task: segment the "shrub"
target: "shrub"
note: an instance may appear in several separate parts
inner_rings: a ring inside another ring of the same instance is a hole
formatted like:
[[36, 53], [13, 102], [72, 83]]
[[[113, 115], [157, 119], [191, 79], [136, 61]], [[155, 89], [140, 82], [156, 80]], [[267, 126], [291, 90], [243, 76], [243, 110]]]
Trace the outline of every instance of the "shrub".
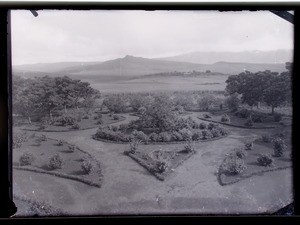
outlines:
[[261, 113], [256, 112], [252, 114], [251, 117], [253, 121], [254, 122], [259, 123], [263, 122], [264, 118], [265, 120], [265, 115], [262, 113]]
[[62, 158], [59, 154], [56, 154], [49, 159], [48, 167], [53, 170], [55, 169], [59, 169], [62, 168], [63, 163], [63, 159]]
[[154, 142], [156, 142], [160, 139], [159, 138], [158, 134], [154, 133], [152, 133], [149, 135], [149, 139]]
[[235, 149], [234, 152], [235, 155], [241, 159], [243, 159], [248, 155], [246, 151], [242, 149]]
[[42, 136], [38, 136], [36, 140], [38, 142], [40, 142], [47, 141], [47, 137], [44, 135], [40, 135]]
[[219, 168], [219, 173], [224, 173], [230, 175], [236, 175], [242, 173], [246, 168], [246, 166], [243, 159], [242, 159], [236, 155], [232, 154], [226, 156]]
[[74, 125], [75, 121], [76, 123], [76, 118], [72, 116], [68, 115], [63, 115], [56, 118], [56, 123], [59, 123], [59, 125], [64, 126], [69, 126], [67, 125], [71, 126]]
[[96, 123], [96, 125], [103, 125], [103, 123], [102, 119], [99, 119]]
[[61, 139], [57, 141], [57, 145], [59, 146], [63, 146], [64, 141]]
[[245, 150], [248, 150], [246, 151], [251, 150], [253, 149], [253, 142], [249, 141], [250, 142], [246, 142], [245, 145]]
[[222, 136], [221, 135], [221, 133], [219, 129], [215, 128], [214, 127], [211, 131], [212, 136], [213, 138], [218, 137]]
[[68, 148], [70, 152], [74, 152], [75, 150], [75, 146], [73, 145], [69, 145]]
[[140, 140], [144, 142], [148, 142], [148, 136], [142, 131], [140, 131], [134, 130], [131, 135], [132, 138], [135, 138]]
[[111, 125], [113, 126], [109, 127], [111, 128], [111, 130], [115, 132], [118, 131], [118, 126]]
[[271, 135], [262, 135], [262, 141], [266, 143], [268, 143], [272, 142], [272, 138]]
[[230, 123], [230, 118], [227, 114], [223, 114], [225, 115], [222, 115], [221, 120], [221, 122], [226, 122]]
[[234, 114], [237, 116], [241, 118], [249, 118], [251, 114], [251, 112], [247, 109], [242, 109], [238, 111]]
[[274, 112], [273, 117], [274, 122], [280, 122], [282, 119], [282, 115], [277, 113], [275, 113]]
[[85, 115], [81, 118], [84, 119], [89, 119], [89, 116], [87, 115]]
[[202, 131], [197, 131], [195, 132], [194, 132], [192, 136], [192, 140], [197, 141], [202, 139]]
[[191, 141], [187, 141], [185, 145], [184, 146], [184, 152], [187, 153], [194, 152], [195, 150], [194, 151], [194, 146], [193, 146]]
[[172, 138], [171, 134], [170, 134], [167, 132], [163, 132], [159, 133], [158, 137], [159, 141], [166, 142], [170, 142]]
[[76, 123], [72, 125], [72, 129], [80, 129], [80, 125], [77, 123]]
[[210, 139], [214, 136], [211, 134], [211, 131], [206, 129], [207, 130], [202, 130], [202, 139], [207, 140], [205, 139]]
[[168, 167], [168, 163], [164, 161], [162, 161], [156, 160], [154, 166], [154, 168], [153, 168], [155, 172], [160, 173], [161, 173], [165, 172]]
[[263, 166], [269, 166], [273, 165], [273, 161], [274, 161], [270, 154], [259, 154], [258, 159], [257, 157], [257, 161], [258, 165]]
[[211, 118], [212, 117], [208, 114], [204, 114], [203, 117], [207, 119]]
[[218, 129], [221, 135], [224, 136], [230, 133], [229, 132], [227, 129], [226, 129], [222, 127], [217, 127], [213, 129]]
[[132, 139], [129, 143], [130, 148], [130, 152], [133, 153], [135, 153], [136, 152], [141, 141], [137, 139]]
[[119, 120], [121, 118], [117, 115], [113, 115], [113, 120]]
[[207, 127], [210, 131], [211, 130], [214, 128], [218, 127], [218, 124], [213, 123], [209, 123]]
[[87, 174], [88, 174], [92, 171], [93, 165], [90, 160], [86, 159], [84, 159], [81, 164], [81, 167], [83, 171]]
[[233, 94], [229, 96], [225, 101], [226, 106], [232, 111], [235, 112], [233, 111], [237, 111], [240, 103], [240, 99], [238, 98], [238, 94]]
[[177, 131], [173, 131], [171, 134], [172, 140], [175, 141], [182, 141], [183, 139], [182, 135], [178, 132]]
[[18, 148], [20, 148], [23, 144], [23, 143], [28, 141], [28, 137], [27, 134], [22, 132], [23, 133], [20, 133], [14, 134], [13, 139], [13, 149]]
[[20, 166], [23, 166], [30, 165], [34, 162], [35, 158], [33, 154], [29, 153], [23, 153], [20, 158], [19, 160]]
[[202, 129], [207, 129], [207, 124], [205, 122], [201, 122], [199, 125], [199, 128]]
[[279, 157], [282, 156], [284, 151], [285, 151], [287, 147], [283, 139], [279, 138], [275, 138], [273, 142], [274, 155], [275, 157]]
[[184, 128], [178, 131], [182, 136], [182, 139], [186, 141], [191, 140], [192, 138], [193, 133], [191, 132], [192, 131], [186, 128]]
[[245, 124], [244, 125], [248, 127], [252, 127], [253, 126], [253, 122], [251, 118], [248, 118]]

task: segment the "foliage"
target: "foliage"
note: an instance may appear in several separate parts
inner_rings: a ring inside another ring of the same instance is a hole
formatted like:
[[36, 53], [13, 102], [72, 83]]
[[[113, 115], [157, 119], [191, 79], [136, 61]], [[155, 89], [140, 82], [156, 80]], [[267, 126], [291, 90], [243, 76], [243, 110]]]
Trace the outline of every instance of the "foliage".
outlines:
[[246, 151], [242, 149], [238, 148], [239, 149], [235, 149], [233, 153], [234, 154], [241, 159], [243, 159], [248, 155]]
[[214, 128], [219, 127], [219, 125], [215, 123], [208, 123], [207, 129], [208, 128], [210, 130], [212, 130]]
[[120, 94], [113, 94], [115, 95], [110, 95], [105, 98], [103, 102], [103, 106], [104, 105], [112, 112], [116, 113], [120, 113], [125, 112], [128, 106], [127, 107], [127, 102], [125, 98], [125, 97]]
[[33, 163], [35, 159], [34, 155], [30, 153], [23, 153], [20, 157], [19, 162], [21, 166], [31, 165]]
[[272, 142], [272, 136], [267, 134], [263, 135], [262, 136], [262, 141], [266, 143], [268, 143]]
[[195, 131], [192, 136], [192, 140], [197, 141], [202, 139], [202, 131]]
[[251, 150], [253, 149], [253, 142], [251, 141], [249, 141], [245, 143], [245, 150], [248, 150], [246, 151]]
[[96, 125], [103, 125], [103, 123], [102, 119], [99, 119], [96, 123]]
[[55, 119], [55, 122], [59, 124], [57, 125], [64, 126], [71, 126], [75, 124], [76, 120], [77, 119], [73, 116], [64, 114], [64, 115], [61, 116]]
[[213, 136], [210, 130], [204, 129], [206, 130], [202, 130], [202, 139], [206, 140], [207, 139], [211, 139]]
[[143, 142], [148, 142], [148, 137], [143, 131], [139, 131], [135, 130], [131, 133], [131, 136], [133, 139], [137, 139]]
[[274, 122], [280, 122], [282, 119], [282, 115], [278, 113], [273, 113], [273, 116]]
[[221, 122], [225, 122], [230, 123], [230, 118], [227, 114], [223, 114], [225, 115], [222, 115], [221, 120]]
[[212, 130], [211, 128], [211, 133], [213, 138], [220, 137], [221, 135], [221, 133], [219, 129], [217, 128], [213, 128]]
[[284, 152], [287, 148], [287, 147], [283, 139], [279, 138], [275, 138], [273, 141], [274, 156], [277, 157], [278, 157], [282, 156]]
[[273, 165], [273, 161], [274, 161], [270, 154], [259, 154], [258, 158], [257, 156], [257, 161], [258, 165], [263, 166], [269, 166]]
[[241, 118], [249, 118], [251, 114], [250, 110], [246, 109], [242, 109], [238, 111], [235, 113], [235, 116], [237, 116]]
[[158, 134], [158, 140], [162, 142], [170, 142], [172, 139], [172, 137], [170, 133], [166, 132], [162, 132]]
[[81, 164], [81, 167], [83, 171], [87, 174], [88, 174], [92, 171], [93, 165], [91, 161], [86, 158], [84, 159], [83, 160]]
[[199, 128], [202, 129], [207, 129], [207, 124], [205, 122], [201, 122], [199, 125]]
[[203, 117], [207, 119], [211, 118], [212, 117], [208, 114], [204, 114]]
[[172, 140], [177, 141], [182, 141], [183, 139], [182, 135], [180, 135], [182, 134], [177, 131], [173, 131], [171, 135], [172, 135]]
[[195, 150], [193, 145], [191, 141], [187, 141], [185, 145], [184, 146], [184, 152], [187, 153], [194, 152]]
[[154, 142], [160, 141], [159, 140], [159, 135], [153, 132], [153, 134], [152, 132], [149, 136], [149, 140], [150, 140]]
[[130, 143], [129, 141], [130, 151], [131, 153], [135, 153], [138, 149], [138, 147], [141, 142], [139, 139], [131, 139]]
[[74, 145], [70, 145], [68, 146], [69, 152], [74, 152], [76, 147]]
[[231, 154], [227, 155], [221, 164], [219, 168], [219, 173], [224, 173], [228, 175], [236, 175], [242, 173], [246, 168], [246, 166], [243, 159], [239, 157], [235, 154]]
[[58, 153], [54, 155], [49, 159], [48, 166], [49, 168], [53, 170], [56, 169], [61, 169], [63, 164], [63, 160], [61, 156]]
[[113, 120], [119, 120], [121, 118], [117, 115], [113, 115]]
[[201, 109], [205, 110], [209, 110], [213, 105], [217, 104], [217, 100], [215, 96], [211, 94], [207, 94], [203, 95], [198, 101], [198, 104]]
[[77, 123], [75, 123], [72, 125], [72, 129], [80, 129], [80, 125]]
[[251, 118], [248, 118], [245, 123], [245, 126], [252, 127], [253, 126], [253, 122]]
[[178, 131], [181, 135], [183, 140], [187, 141], [192, 139], [192, 136], [193, 134], [191, 130], [186, 128], [184, 128]]
[[234, 93], [232, 94], [228, 97], [226, 98], [225, 103], [228, 108], [229, 109], [234, 112], [235, 111], [237, 111], [239, 107], [240, 103], [240, 100], [237, 93]]
[[61, 139], [57, 141], [57, 145], [59, 146], [63, 146], [64, 141]]
[[22, 133], [14, 133], [13, 138], [13, 149], [20, 148], [23, 144], [23, 143], [28, 141], [29, 137], [28, 136], [25, 132], [20, 132]]

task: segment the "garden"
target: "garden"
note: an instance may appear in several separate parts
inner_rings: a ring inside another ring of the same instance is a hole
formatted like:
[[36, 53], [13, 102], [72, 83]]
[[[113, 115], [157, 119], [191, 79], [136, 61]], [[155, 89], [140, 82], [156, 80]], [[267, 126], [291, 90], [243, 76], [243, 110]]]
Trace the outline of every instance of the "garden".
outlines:
[[101, 187], [103, 177], [100, 163], [89, 154], [83, 151], [76, 146], [68, 143], [61, 139], [57, 140], [48, 137], [44, 135], [28, 134], [24, 132], [17, 132], [14, 134], [13, 145], [14, 152], [13, 157], [13, 168], [19, 170], [23, 170], [46, 174], [73, 180], [97, 187]]

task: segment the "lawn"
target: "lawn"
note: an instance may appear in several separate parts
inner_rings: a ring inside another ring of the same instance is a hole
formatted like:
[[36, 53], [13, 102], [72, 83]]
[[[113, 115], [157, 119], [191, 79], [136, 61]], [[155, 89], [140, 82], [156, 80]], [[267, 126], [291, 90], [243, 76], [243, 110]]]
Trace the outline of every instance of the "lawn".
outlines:
[[[101, 168], [99, 162], [95, 160], [92, 156], [75, 146], [63, 141], [60, 144], [58, 140], [48, 138], [44, 135], [40, 136], [33, 134], [29, 135], [24, 133], [22, 135], [27, 137], [27, 141], [23, 142], [21, 146], [15, 148], [13, 156], [13, 163], [14, 169], [25, 170], [41, 173], [57, 176], [82, 182], [89, 185], [100, 187], [103, 179]], [[56, 155], [58, 154], [62, 162], [62, 167], [53, 168], [49, 163], [51, 158]], [[26, 154], [30, 154], [34, 156], [32, 163], [22, 164], [21, 157]], [[87, 169], [86, 167], [91, 167]]]

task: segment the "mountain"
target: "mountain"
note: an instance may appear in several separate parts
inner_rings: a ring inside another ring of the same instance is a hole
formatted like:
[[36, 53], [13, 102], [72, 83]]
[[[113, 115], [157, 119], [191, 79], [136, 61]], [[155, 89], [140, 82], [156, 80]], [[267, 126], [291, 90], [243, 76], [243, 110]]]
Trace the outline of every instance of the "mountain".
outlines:
[[40, 64], [17, 66], [13, 67], [13, 73], [30, 77], [39, 76], [47, 74], [51, 76], [60, 76], [67, 75], [71, 77], [73, 76], [88, 77], [126, 77], [171, 72], [175, 71], [179, 72], [200, 71], [204, 72], [207, 70], [214, 72], [225, 74], [237, 74], [246, 70], [253, 72], [268, 70], [279, 72], [285, 71], [285, 63], [278, 64], [244, 63], [219, 62], [211, 64], [201, 64], [185, 62], [179, 62], [166, 60], [137, 57], [127, 55], [123, 58], [120, 58], [99, 63], [95, 62], [87, 63], [68, 63]]
[[284, 63], [289, 61], [291, 62], [293, 58], [293, 50], [275, 50], [273, 51], [253, 51], [231, 52], [195, 52], [184, 54], [174, 56], [170, 57], [159, 58], [157, 59], [165, 60], [182, 62], [186, 62], [204, 64], [212, 64], [220, 61], [246, 63], [264, 63], [268, 64], [279, 63]]

